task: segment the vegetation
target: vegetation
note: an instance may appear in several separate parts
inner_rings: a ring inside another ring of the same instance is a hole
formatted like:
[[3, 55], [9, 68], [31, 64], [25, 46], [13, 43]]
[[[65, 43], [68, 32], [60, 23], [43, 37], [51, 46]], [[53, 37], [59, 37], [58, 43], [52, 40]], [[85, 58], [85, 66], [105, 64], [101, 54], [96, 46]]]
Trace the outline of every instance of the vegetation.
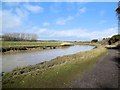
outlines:
[[110, 38], [103, 38], [103, 40], [99, 41], [101, 45], [111, 45], [117, 43], [119, 43], [120, 39], [120, 34], [116, 34], [118, 35], [114, 35]]
[[[31, 65], [24, 67], [14, 69], [12, 72], [7, 73], [4, 75], [3, 76], [3, 88], [43, 88], [56, 88], [69, 87], [69, 89], [72, 85], [72, 82], [78, 78], [78, 76], [81, 76], [90, 69], [98, 62], [99, 58], [103, 56], [107, 51], [104, 47], [99, 47], [92, 50], [78, 53], [76, 54], [59, 57], [56, 58], [50, 61], [43, 62], [35, 65]], [[26, 42], [27, 39], [28, 40], [36, 40], [38, 36], [34, 35], [30, 36], [30, 35], [26, 34], [26, 36], [23, 35], [25, 34], [17, 34], [13, 33], [15, 34], [9, 34], [4, 36], [5, 40], [11, 40], [9, 41], [5, 41], [3, 42], [1, 47], [3, 46], [4, 48], [9, 47], [15, 47], [34, 46], [56, 46], [60, 45], [60, 42]], [[91, 45], [100, 46], [100, 45], [97, 39], [95, 39], [90, 42], [76, 42], [75, 40], [74, 44], [85, 45]], [[109, 42], [109, 44], [112, 44], [118, 41], [120, 41], [120, 35], [115, 35], [111, 38], [107, 39], [103, 39], [105, 42], [102, 43]], [[119, 19], [120, 21], [120, 4], [116, 10]], [[9, 36], [9, 35], [13, 35], [14, 36]], [[18, 42], [14, 42], [15, 41], [19, 41]], [[14, 41], [13, 42], [9, 42], [12, 41]], [[26, 37], [27, 35], [27, 38], [24, 37]], [[29, 39], [29, 35], [30, 37]], [[24, 40], [25, 42], [23, 42]]]
[[[8, 52], [8, 53], [12, 52], [13, 54], [13, 52], [26, 51], [37, 50], [50, 49], [54, 49], [58, 47], [67, 46], [69, 45], [62, 45], [66, 43], [58, 41], [34, 41], [36, 42], [32, 41], [33, 42], [29, 41], [3, 41], [1, 45], [0, 43], [1, 52], [5, 52], [4, 53]], [[83, 42], [69, 42], [71, 46], [72, 45], [92, 45], [93, 47], [93, 45], [97, 47], [97, 46], [101, 46], [100, 45], [97, 41], [97, 43]]]
[[94, 43], [98, 42], [98, 39], [94, 39], [90, 42]]
[[108, 42], [109, 42], [110, 45], [115, 43], [119, 41], [120, 41], [120, 34], [116, 35], [115, 35], [110, 38]]
[[109, 45], [109, 42], [108, 42], [110, 38], [104, 38], [100, 41], [98, 42], [102, 45]]
[[85, 45], [96, 46], [100, 46], [100, 43], [99, 42], [93, 43], [95, 42], [72, 42], [76, 45]]
[[3, 40], [6, 41], [33, 41], [37, 40], [38, 37], [37, 34], [27, 33], [5, 33], [2, 37]]
[[61, 42], [37, 42], [23, 41], [3, 41], [2, 44], [2, 46], [0, 47], [4, 48], [17, 47], [23, 47], [36, 46], [57, 46], [61, 44]]
[[62, 57], [58, 57], [50, 61], [44, 62], [39, 64], [27, 66], [28, 67], [17, 68], [11, 72], [7, 73], [3, 76], [3, 88], [26, 88], [24, 87], [31, 88], [55, 88], [66, 87], [70, 87], [72, 85], [72, 81], [74, 81], [78, 76], [82, 76], [86, 71], [93, 67], [94, 64], [97, 63], [99, 58], [105, 54], [107, 50], [105, 48], [101, 47], [88, 51], [82, 52], [76, 54], [64, 56]]

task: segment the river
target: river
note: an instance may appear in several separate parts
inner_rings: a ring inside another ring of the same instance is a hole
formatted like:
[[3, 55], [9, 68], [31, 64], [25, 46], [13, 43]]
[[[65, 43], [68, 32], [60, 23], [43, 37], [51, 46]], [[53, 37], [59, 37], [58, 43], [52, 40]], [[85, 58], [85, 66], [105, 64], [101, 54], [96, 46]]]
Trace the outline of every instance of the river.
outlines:
[[57, 57], [60, 56], [68, 55], [78, 53], [78, 52], [90, 50], [94, 48], [94, 46], [84, 46], [74, 45], [76, 46], [72, 46], [65, 48], [60, 48], [48, 50], [37, 51], [27, 52], [22, 53], [24, 52], [19, 53], [9, 54], [3, 54], [2, 57], [2, 72], [7, 72], [11, 71], [15, 68], [17, 67], [21, 67], [23, 66], [36, 64], [44, 61], [48, 61]]

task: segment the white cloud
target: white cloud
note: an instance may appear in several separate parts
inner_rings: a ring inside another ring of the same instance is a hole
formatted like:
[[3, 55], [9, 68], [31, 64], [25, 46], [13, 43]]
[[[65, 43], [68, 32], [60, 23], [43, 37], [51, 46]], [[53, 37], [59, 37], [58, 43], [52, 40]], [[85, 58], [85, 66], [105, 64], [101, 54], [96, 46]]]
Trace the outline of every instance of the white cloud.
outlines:
[[26, 23], [25, 23], [28, 19], [28, 18], [31, 13], [36, 13], [44, 11], [42, 10], [44, 9], [39, 6], [35, 5], [34, 6], [29, 4], [24, 4], [20, 7], [18, 6], [14, 3], [8, 4], [9, 3], [6, 3], [12, 7], [13, 6], [15, 7], [13, 8], [8, 9], [4, 9], [0, 12], [2, 12], [2, 16], [1, 15], [0, 18], [2, 17], [2, 30], [4, 32], [8, 31], [8, 32], [12, 30], [19, 30], [17, 29], [23, 27], [26, 28], [24, 27], [30, 26], [29, 25], [28, 23], [27, 26], [26, 25]]
[[41, 34], [48, 31], [47, 30], [46, 28], [39, 28], [35, 30], [37, 30], [37, 33]]
[[72, 20], [81, 14], [86, 12], [87, 8], [85, 7], [81, 7], [83, 8], [79, 8], [78, 12], [73, 16], [69, 16], [65, 18], [66, 17], [62, 18], [59, 18], [56, 22], [57, 25], [64, 25], [68, 22]]
[[30, 13], [23, 8], [21, 7], [17, 8], [19, 7], [15, 7], [14, 9], [8, 9], [10, 10], [3, 9], [2, 12], [2, 29], [3, 33], [6, 32], [13, 31], [11, 30], [16, 30], [22, 27], [23, 26], [24, 28], [26, 24], [25, 23], [26, 19], [27, 21], [28, 16]]
[[64, 30], [49, 30], [45, 28], [42, 28], [36, 29], [36, 31], [40, 37], [41, 38], [45, 39], [46, 38], [52, 39], [50, 38], [54, 39], [52, 38], [56, 39], [56, 38], [60, 40], [64, 40], [64, 38], [69, 38], [74, 39], [72, 38], [79, 40], [83, 39], [86, 40], [99, 39], [99, 40], [103, 38], [110, 37], [115, 34], [117, 34], [117, 28], [115, 27], [111, 28], [109, 28], [104, 30], [98, 31], [91, 31], [84, 29], [78, 29]]
[[3, 30], [7, 30], [19, 27], [22, 23], [22, 18], [20, 17], [16, 14], [12, 13], [12, 11], [10, 10], [3, 10], [2, 12], [2, 16], [3, 18], [2, 19], [3, 23], [2, 21]]
[[18, 17], [24, 18], [27, 17], [30, 13], [23, 8], [18, 8], [18, 6], [15, 10], [16, 13]]
[[91, 36], [90, 35], [91, 39], [96, 38], [101, 39], [106, 37], [110, 37], [116, 34], [117, 34], [118, 29], [116, 28], [118, 27], [111, 27], [113, 28], [109, 28], [104, 30], [91, 32], [90, 34]]
[[49, 26], [51, 24], [49, 22], [45, 22], [44, 21], [43, 26]]
[[37, 5], [25, 4], [24, 7], [29, 11], [35, 13], [43, 12], [43, 8]]
[[68, 18], [59, 18], [56, 22], [57, 25], [64, 25], [69, 21], [74, 19], [74, 17], [70, 16], [66, 17]]

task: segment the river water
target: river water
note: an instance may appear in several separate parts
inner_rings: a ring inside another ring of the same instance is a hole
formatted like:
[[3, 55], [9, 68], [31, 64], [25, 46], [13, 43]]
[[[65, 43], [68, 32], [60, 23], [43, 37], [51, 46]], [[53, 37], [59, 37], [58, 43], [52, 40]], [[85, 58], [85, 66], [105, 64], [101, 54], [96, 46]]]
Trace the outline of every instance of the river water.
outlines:
[[8, 54], [3, 54], [2, 57], [2, 72], [7, 72], [11, 71], [15, 68], [17, 67], [21, 67], [23, 66], [36, 64], [44, 61], [48, 61], [57, 57], [60, 56], [68, 55], [77, 53], [78, 52], [90, 50], [94, 48], [94, 46], [84, 46], [74, 45], [76, 46], [72, 46], [65, 48], [60, 48], [48, 50], [37, 51], [20, 53]]

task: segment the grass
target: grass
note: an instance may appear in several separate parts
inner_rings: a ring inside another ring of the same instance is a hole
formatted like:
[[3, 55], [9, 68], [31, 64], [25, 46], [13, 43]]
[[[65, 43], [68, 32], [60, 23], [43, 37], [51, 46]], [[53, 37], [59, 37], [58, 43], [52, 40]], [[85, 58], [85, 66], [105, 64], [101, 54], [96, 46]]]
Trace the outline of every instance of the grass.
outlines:
[[[3, 41], [1, 42], [0, 40], [1, 45], [0, 43], [0, 47], [6, 48], [15, 47], [23, 47], [36, 46], [58, 46], [63, 42], [46, 42], [48, 41], [44, 42], [37, 42], [23, 41]], [[98, 46], [101, 44], [97, 43], [90, 43], [76, 42], [71, 42], [74, 43], [76, 45], [93, 45]]]
[[72, 87], [74, 80], [78, 79], [77, 78], [82, 76], [86, 72], [89, 70], [98, 62], [99, 58], [103, 56], [107, 51], [105, 48], [101, 47], [88, 51], [82, 52], [76, 54], [59, 57], [56, 58], [50, 61], [44, 62], [39, 64], [33, 65], [28, 66], [14, 69], [12, 72], [6, 73], [3, 77], [3, 88], [56, 88]]
[[100, 43], [96, 42], [96, 43], [84, 42], [72, 42], [76, 45], [89, 45], [96, 46], [100, 46]]
[[26, 47], [31, 46], [58, 46], [62, 43], [60, 42], [36, 42], [22, 41], [3, 41], [2, 43], [2, 47], [1, 45], [0, 47], [6, 48], [15, 47], [23, 47], [28, 46]]

